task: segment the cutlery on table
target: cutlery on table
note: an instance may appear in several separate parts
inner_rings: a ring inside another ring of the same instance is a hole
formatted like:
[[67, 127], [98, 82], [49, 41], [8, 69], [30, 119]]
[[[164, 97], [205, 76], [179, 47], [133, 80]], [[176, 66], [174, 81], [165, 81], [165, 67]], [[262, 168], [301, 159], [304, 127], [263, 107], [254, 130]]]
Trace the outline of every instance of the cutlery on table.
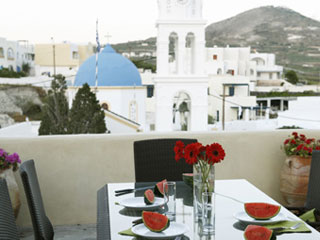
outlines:
[[145, 190], [152, 188], [154, 188], [154, 186], [146, 186], [148, 187], [143, 187], [132, 189], [128, 189], [116, 190], [115, 192], [115, 196], [120, 196], [125, 194], [132, 193], [136, 191]]
[[298, 228], [299, 228], [302, 223], [300, 222], [290, 227], [283, 227], [269, 228], [269, 229], [274, 231], [287, 230], [294, 230]]

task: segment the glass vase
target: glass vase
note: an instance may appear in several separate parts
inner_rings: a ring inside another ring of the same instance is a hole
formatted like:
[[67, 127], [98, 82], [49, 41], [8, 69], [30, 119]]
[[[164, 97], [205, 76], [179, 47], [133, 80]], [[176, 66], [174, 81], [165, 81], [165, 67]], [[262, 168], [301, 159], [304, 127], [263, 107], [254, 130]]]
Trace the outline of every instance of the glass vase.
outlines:
[[193, 191], [194, 213], [194, 221], [197, 222], [202, 221], [202, 193], [205, 192], [210, 192], [214, 193], [215, 189], [215, 175], [214, 166], [209, 164], [205, 162], [199, 162], [196, 164], [194, 164], [193, 171], [193, 178], [194, 182], [193, 187]]

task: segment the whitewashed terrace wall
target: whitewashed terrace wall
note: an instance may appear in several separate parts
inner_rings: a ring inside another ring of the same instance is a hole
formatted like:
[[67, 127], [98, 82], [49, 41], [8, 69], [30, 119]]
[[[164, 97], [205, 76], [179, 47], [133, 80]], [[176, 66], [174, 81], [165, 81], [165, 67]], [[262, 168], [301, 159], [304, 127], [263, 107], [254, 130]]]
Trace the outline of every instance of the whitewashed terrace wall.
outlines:
[[[282, 199], [279, 190], [280, 170], [285, 157], [280, 147], [285, 138], [292, 132], [290, 129], [264, 132], [227, 132], [183, 133], [175, 132], [171, 133], [119, 135], [93, 135], [61, 136], [27, 138], [0, 138], [0, 147], [11, 153], [18, 152], [23, 160], [34, 159], [37, 171], [47, 215], [54, 225], [96, 223], [96, 198], [97, 190], [107, 183], [122, 182], [131, 182], [135, 181], [133, 155], [133, 141], [151, 138], [179, 137], [196, 138], [205, 145], [216, 141], [222, 144], [226, 152], [226, 157], [224, 161], [216, 166], [217, 179], [246, 179], [276, 200], [282, 203]], [[19, 174], [15, 174], [21, 191], [22, 205], [17, 225], [24, 226], [30, 226], [31, 222], [25, 197]], [[309, 137], [320, 138], [320, 130], [315, 131], [298, 131], [305, 133]]]

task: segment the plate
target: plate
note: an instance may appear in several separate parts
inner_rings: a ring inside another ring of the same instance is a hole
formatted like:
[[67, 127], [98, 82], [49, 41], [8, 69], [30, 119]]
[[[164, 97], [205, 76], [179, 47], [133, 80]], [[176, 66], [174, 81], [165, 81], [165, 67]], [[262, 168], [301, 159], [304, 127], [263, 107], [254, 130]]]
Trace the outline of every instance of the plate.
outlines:
[[127, 208], [139, 210], [150, 210], [158, 208], [163, 206], [164, 204], [164, 199], [155, 197], [155, 200], [153, 204], [149, 205], [147, 205], [144, 201], [144, 197], [132, 197], [134, 198], [129, 198], [121, 200], [118, 204]]
[[181, 223], [174, 222], [170, 222], [170, 226], [165, 230], [159, 233], [150, 231], [143, 223], [135, 226], [131, 229], [133, 233], [139, 236], [144, 237], [151, 239], [167, 239], [174, 238], [178, 236], [182, 235], [188, 231], [188, 230], [187, 226]]
[[281, 212], [274, 217], [266, 220], [258, 220], [251, 217], [244, 211], [242, 211], [235, 214], [234, 213], [234, 217], [238, 220], [242, 222], [255, 224], [259, 225], [260, 223], [261, 225], [264, 224], [275, 223], [287, 220], [287, 217], [282, 213]]

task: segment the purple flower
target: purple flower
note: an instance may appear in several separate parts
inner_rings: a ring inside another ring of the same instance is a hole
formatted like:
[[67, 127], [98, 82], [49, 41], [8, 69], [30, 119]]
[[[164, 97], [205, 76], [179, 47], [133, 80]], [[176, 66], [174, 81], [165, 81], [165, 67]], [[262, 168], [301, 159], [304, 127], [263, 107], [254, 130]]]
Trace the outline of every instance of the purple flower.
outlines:
[[16, 153], [14, 153], [6, 157], [7, 162], [9, 162], [13, 164], [16, 163], [21, 163], [21, 161], [19, 155]]
[[2, 149], [0, 149], [0, 157], [3, 156], [7, 155], [6, 154], [6, 152]]

